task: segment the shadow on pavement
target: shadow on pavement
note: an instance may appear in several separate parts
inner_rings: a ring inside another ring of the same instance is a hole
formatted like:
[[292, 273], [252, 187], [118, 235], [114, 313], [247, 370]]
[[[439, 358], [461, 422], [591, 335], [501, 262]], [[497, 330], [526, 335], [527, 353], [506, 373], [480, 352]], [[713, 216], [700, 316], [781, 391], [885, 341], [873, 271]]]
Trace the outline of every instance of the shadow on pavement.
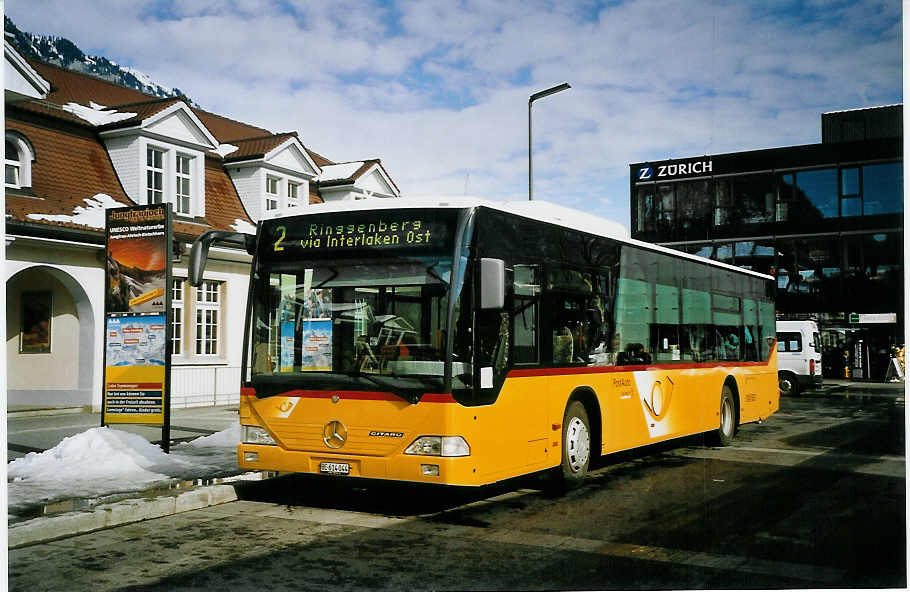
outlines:
[[523, 486], [525, 480], [512, 480], [498, 484], [476, 488], [463, 488], [417, 483], [394, 483], [354, 478], [340, 478], [306, 474], [290, 474], [262, 481], [235, 483], [238, 499], [292, 506], [302, 506], [370, 513], [398, 517], [434, 514], [493, 497], [515, 490]]

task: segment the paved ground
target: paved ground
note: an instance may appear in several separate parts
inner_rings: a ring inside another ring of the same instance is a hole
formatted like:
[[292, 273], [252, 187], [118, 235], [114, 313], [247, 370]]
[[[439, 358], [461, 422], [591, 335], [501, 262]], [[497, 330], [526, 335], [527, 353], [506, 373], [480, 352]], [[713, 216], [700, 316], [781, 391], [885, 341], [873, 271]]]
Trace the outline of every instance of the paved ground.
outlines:
[[581, 489], [558, 499], [544, 494], [534, 481], [514, 481], [495, 487], [453, 493], [295, 475], [237, 487], [239, 501], [10, 551], [10, 590], [248, 590], [466, 589], [662, 589], [906, 587], [906, 516], [904, 419], [901, 391], [843, 396], [813, 396], [782, 400], [781, 411], [764, 424], [743, 426], [732, 448], [705, 448], [696, 438], [613, 456], [601, 462]]

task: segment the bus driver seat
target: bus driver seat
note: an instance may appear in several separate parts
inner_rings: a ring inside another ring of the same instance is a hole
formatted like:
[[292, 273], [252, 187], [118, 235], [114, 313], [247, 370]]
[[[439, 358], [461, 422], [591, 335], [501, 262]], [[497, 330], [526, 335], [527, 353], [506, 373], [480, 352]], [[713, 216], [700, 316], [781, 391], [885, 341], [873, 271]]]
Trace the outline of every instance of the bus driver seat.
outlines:
[[553, 342], [553, 359], [554, 363], [561, 364], [570, 363], [573, 361], [574, 337], [571, 331], [568, 327], [564, 326], [554, 331]]

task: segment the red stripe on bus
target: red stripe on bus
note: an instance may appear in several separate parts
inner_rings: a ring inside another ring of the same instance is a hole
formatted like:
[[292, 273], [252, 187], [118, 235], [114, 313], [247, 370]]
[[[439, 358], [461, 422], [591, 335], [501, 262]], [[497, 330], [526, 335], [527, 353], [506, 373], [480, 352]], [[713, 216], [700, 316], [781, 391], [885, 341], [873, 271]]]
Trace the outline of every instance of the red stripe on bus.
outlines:
[[619, 366], [597, 367], [542, 368], [514, 369], [508, 372], [507, 377], [526, 377], [610, 373], [641, 371], [680, 370], [725, 367], [747, 367], [766, 366], [768, 362], [740, 362], [736, 363], [714, 362], [704, 362], [706, 363], [643, 365], [627, 365]]
[[421, 397], [421, 402], [449, 403], [456, 403], [456, 401], [451, 394], [426, 393]]
[[[299, 389], [278, 393], [274, 396], [281, 396], [302, 398], [329, 399], [337, 395], [340, 399], [349, 400], [402, 401], [401, 397], [392, 393], [384, 392], [360, 391], [325, 391], [303, 390]], [[421, 402], [438, 403], [456, 403], [454, 397], [450, 394], [426, 393], [421, 397]], [[243, 388], [240, 393], [245, 396], [255, 396], [255, 388]]]

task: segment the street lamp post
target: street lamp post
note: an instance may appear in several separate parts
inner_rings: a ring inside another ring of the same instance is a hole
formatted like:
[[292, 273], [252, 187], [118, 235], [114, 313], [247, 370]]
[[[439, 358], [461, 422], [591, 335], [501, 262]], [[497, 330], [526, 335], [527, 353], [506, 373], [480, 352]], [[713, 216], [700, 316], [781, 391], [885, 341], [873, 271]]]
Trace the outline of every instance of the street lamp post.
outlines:
[[529, 168], [529, 201], [533, 200], [533, 175], [532, 152], [532, 104], [535, 100], [543, 98], [562, 91], [567, 90], [572, 87], [567, 82], [530, 95], [528, 102], [528, 122]]

